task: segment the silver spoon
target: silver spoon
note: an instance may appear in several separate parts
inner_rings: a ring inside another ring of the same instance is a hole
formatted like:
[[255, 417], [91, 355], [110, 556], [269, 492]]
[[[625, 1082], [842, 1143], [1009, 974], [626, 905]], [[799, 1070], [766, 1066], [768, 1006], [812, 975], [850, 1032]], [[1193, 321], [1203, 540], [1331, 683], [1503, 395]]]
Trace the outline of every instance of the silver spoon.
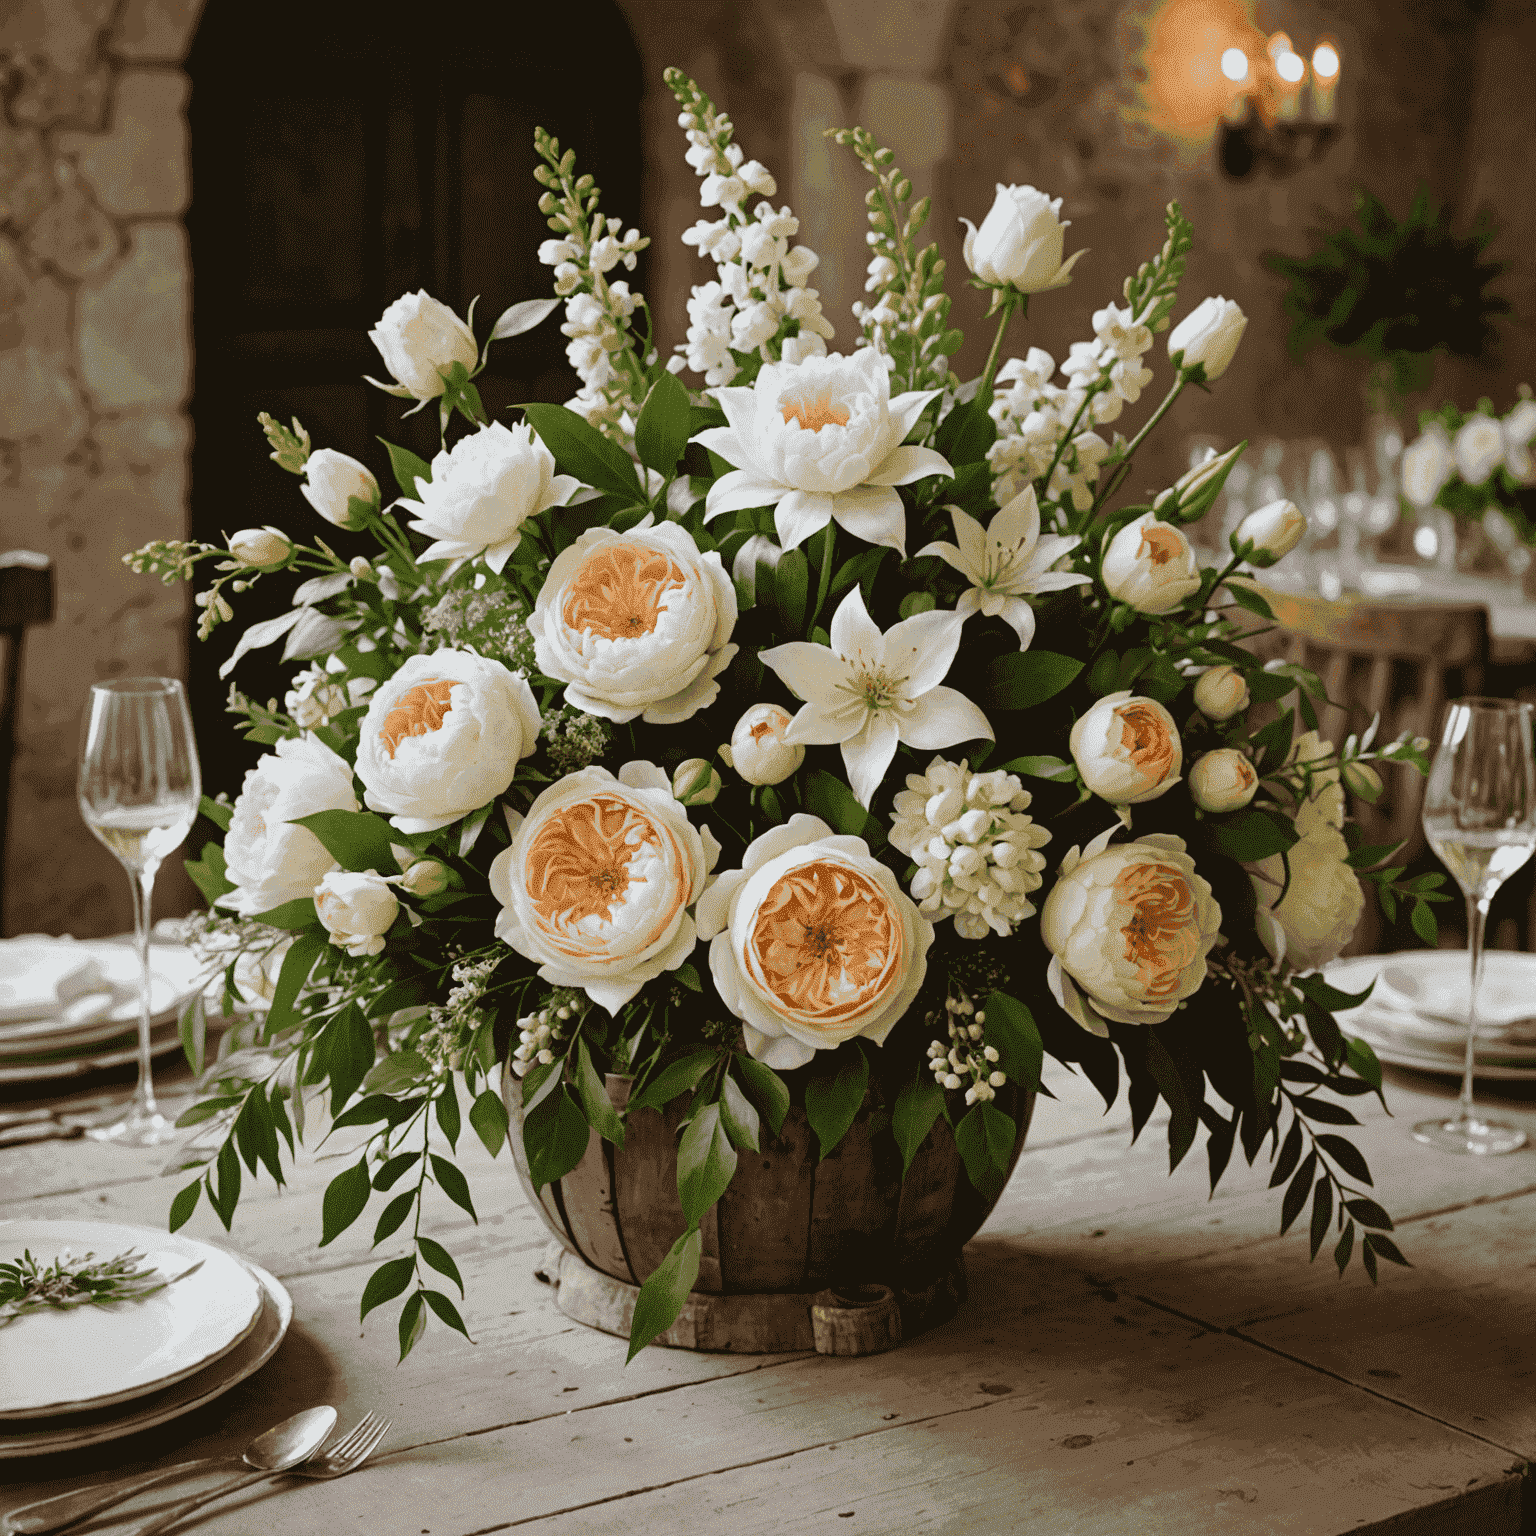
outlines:
[[[334, 1427], [338, 1415], [333, 1407], [323, 1406], [302, 1411], [255, 1438], [245, 1450], [242, 1461], [258, 1470], [177, 1506], [151, 1524], [140, 1528], [141, 1533], [160, 1530], [201, 1504], [294, 1467], [309, 1459], [321, 1446]], [[0, 1526], [6, 1536], [40, 1536], [70, 1525], [156, 1485], [219, 1465], [218, 1461], [204, 1459], [161, 1469], [145, 1476], [40, 1501], [11, 1512]]]

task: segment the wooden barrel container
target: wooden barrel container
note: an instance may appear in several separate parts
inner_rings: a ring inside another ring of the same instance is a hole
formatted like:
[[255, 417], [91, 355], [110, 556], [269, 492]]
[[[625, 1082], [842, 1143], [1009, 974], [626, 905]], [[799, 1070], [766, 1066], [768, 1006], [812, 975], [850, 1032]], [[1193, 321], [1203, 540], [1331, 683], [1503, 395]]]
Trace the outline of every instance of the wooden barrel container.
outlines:
[[[965, 1294], [961, 1250], [995, 1205], [970, 1184], [947, 1122], [937, 1120], [905, 1176], [886, 1113], [866, 1099], [849, 1132], [826, 1159], [818, 1162], [816, 1138], [802, 1110], [791, 1108], [777, 1138], [763, 1124], [760, 1152], [741, 1151], [734, 1180], [701, 1225], [702, 1255], [696, 1286], [678, 1321], [656, 1342], [710, 1351], [753, 1352], [811, 1349], [833, 1334], [845, 1341], [835, 1352], [867, 1353], [948, 1318]], [[627, 1337], [637, 1291], [685, 1229], [676, 1183], [677, 1129], [689, 1099], [680, 1096], [663, 1112], [645, 1108], [628, 1118], [622, 1151], [592, 1132], [584, 1158], [567, 1176], [537, 1191], [529, 1176], [522, 1140], [521, 1080], [504, 1067], [502, 1090], [509, 1114], [509, 1142], [524, 1189], [562, 1249], [540, 1273], [556, 1285], [559, 1308], [578, 1321]], [[1009, 1169], [1019, 1156], [1035, 1097], [1006, 1084], [997, 1102], [1020, 1126]], [[826, 1323], [828, 1307], [850, 1308], [853, 1327], [817, 1327], [812, 1308]], [[607, 1093], [618, 1108], [627, 1103], [631, 1079], [609, 1075]], [[865, 1336], [869, 1352], [846, 1341]]]

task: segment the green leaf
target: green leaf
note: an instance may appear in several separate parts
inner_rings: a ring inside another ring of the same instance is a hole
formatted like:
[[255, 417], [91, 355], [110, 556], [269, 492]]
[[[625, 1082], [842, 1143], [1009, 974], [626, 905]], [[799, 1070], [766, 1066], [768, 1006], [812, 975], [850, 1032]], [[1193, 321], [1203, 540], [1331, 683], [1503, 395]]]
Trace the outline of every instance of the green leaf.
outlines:
[[1332, 1012], [1350, 1009], [1361, 1005], [1369, 999], [1374, 989], [1374, 981], [1359, 992], [1346, 992], [1330, 985], [1322, 976], [1311, 975], [1295, 978], [1294, 984], [1303, 994], [1321, 1007]]
[[429, 1154], [434, 1176], [439, 1185], [452, 1201], [466, 1211], [478, 1225], [478, 1220], [470, 1195], [468, 1184], [463, 1173], [451, 1162], [437, 1154]]
[[1359, 1180], [1369, 1186], [1373, 1183], [1366, 1160], [1359, 1150], [1348, 1140], [1336, 1134], [1324, 1133], [1316, 1137], [1317, 1144], [1325, 1152], [1351, 1177]]
[[276, 1133], [264, 1086], [258, 1083], [248, 1091], [233, 1128], [236, 1143], [248, 1169], [254, 1174], [257, 1170], [258, 1161], [266, 1166], [278, 1185], [283, 1183]]
[[1413, 906], [1410, 917], [1411, 924], [1416, 934], [1427, 947], [1436, 947], [1438, 943], [1438, 925], [1432, 907], [1423, 901], [1418, 901]]
[[1067, 781], [1077, 777], [1077, 770], [1073, 763], [1049, 755], [1025, 755], [999, 765], [999, 771], [1057, 781]]
[[800, 635], [804, 623], [809, 577], [809, 563], [803, 550], [796, 548], [784, 552], [773, 571], [774, 598], [781, 624], [789, 637], [794, 638]]
[[199, 990], [189, 1001], [179, 1017], [179, 1035], [185, 1058], [195, 1076], [201, 1075], [204, 1060], [206, 1037], [206, 1015], [203, 991]]
[[676, 1097], [695, 1088], [706, 1072], [718, 1062], [720, 1053], [713, 1049], [704, 1049], [672, 1062], [648, 1082], [642, 1091], [631, 1098], [628, 1107], [630, 1114], [642, 1107], [661, 1110]]
[[997, 428], [988, 411], [993, 397], [991, 390], [978, 393], [971, 401], [957, 405], [939, 424], [935, 439], [935, 447], [953, 466], [960, 466], [982, 460], [996, 439]]
[[223, 831], [228, 831], [233, 815], [233, 806], [221, 804], [205, 795], [200, 797], [199, 807], [201, 814]]
[[1394, 1224], [1386, 1211], [1376, 1202], [1366, 1197], [1356, 1197], [1345, 1202], [1348, 1211], [1363, 1227], [1393, 1230]]
[[171, 1204], [168, 1222], [168, 1231], [174, 1232], [180, 1229], [191, 1217], [198, 1203], [202, 1187], [201, 1179], [194, 1179], [192, 1183], [181, 1190]]
[[720, 1101], [721, 1121], [733, 1145], [742, 1150], [758, 1151], [760, 1147], [760, 1123], [758, 1113], [731, 1075], [727, 1073], [722, 1080], [722, 1096]]
[[597, 1074], [590, 1057], [585, 1039], [578, 1036], [575, 1069], [575, 1083], [587, 1123], [601, 1136], [622, 1150], [624, 1145], [624, 1130], [623, 1123], [608, 1096], [603, 1079]]
[[402, 1193], [389, 1202], [380, 1217], [375, 1230], [373, 1241], [375, 1247], [394, 1233], [404, 1222], [411, 1210], [418, 1196], [416, 1188]]
[[427, 1304], [440, 1320], [462, 1334], [467, 1340], [470, 1336], [456, 1305], [444, 1294], [431, 1289], [426, 1289], [418, 1294], [424, 1296]]
[[701, 1233], [692, 1227], [678, 1238], [662, 1262], [641, 1286], [633, 1311], [626, 1365], [642, 1349], [674, 1324], [685, 1304], [698, 1274], [702, 1245]]
[[677, 1184], [684, 1216], [690, 1227], [695, 1227], [723, 1193], [734, 1175], [738, 1159], [721, 1119], [720, 1104], [711, 1103], [702, 1107], [685, 1128], [679, 1143], [677, 1158]]
[[1268, 1187], [1273, 1189], [1286, 1182], [1299, 1163], [1303, 1146], [1302, 1123], [1299, 1117], [1293, 1119], [1290, 1129], [1283, 1142], [1272, 1172]]
[[1354, 1222], [1349, 1221], [1334, 1250], [1333, 1256], [1341, 1277], [1347, 1267], [1352, 1253], [1356, 1230]]
[[868, 1084], [868, 1062], [862, 1051], [855, 1045], [846, 1045], [833, 1054], [838, 1064], [835, 1073], [826, 1073], [811, 1080], [805, 1089], [805, 1112], [818, 1138], [821, 1160], [825, 1159], [844, 1137], [862, 1106]]
[[929, 1072], [919, 1069], [918, 1075], [902, 1089], [897, 1098], [892, 1114], [891, 1128], [902, 1154], [904, 1179], [912, 1161], [944, 1107], [944, 1092]]
[[209, 1201], [226, 1230], [230, 1229], [234, 1212], [239, 1202], [242, 1178], [239, 1159], [232, 1137], [221, 1146], [213, 1172], [207, 1179]]
[[555, 457], [560, 468], [584, 483], [600, 490], [633, 497], [641, 502], [645, 499], [632, 462], [627, 454], [581, 417], [564, 406], [532, 402], [522, 407], [526, 418]]
[[225, 860], [222, 848], [218, 844], [210, 842], [204, 846], [202, 858], [198, 861], [184, 860], [183, 865], [209, 906], [214, 905], [220, 897], [235, 889], [235, 885], [227, 877]]
[[816, 769], [805, 783], [804, 794], [807, 811], [827, 822], [838, 834], [863, 837], [874, 851], [883, 846], [885, 838], [877, 822], [860, 804], [849, 785], [823, 769]]
[[365, 1077], [364, 1086], [372, 1093], [391, 1095], [402, 1092], [430, 1077], [435, 1069], [422, 1054], [410, 1048], [390, 1053], [379, 1059]]
[[409, 1284], [415, 1270], [415, 1261], [410, 1256], [387, 1261], [374, 1271], [367, 1282], [360, 1302], [360, 1321], [364, 1320], [371, 1310], [401, 1294]]
[[523, 1136], [530, 1177], [538, 1189], [561, 1178], [575, 1168], [585, 1154], [589, 1143], [589, 1122], [563, 1082], [558, 1082], [553, 1090], [524, 1115]]
[[421, 1255], [431, 1267], [451, 1280], [459, 1289], [462, 1297], [465, 1293], [465, 1287], [459, 1270], [454, 1260], [438, 1242], [426, 1236], [418, 1236], [416, 1242]]
[[197, 1102], [182, 1113], [174, 1123], [180, 1128], [188, 1127], [203, 1122], [231, 1106], [242, 1103], [244, 1098], [244, 1093], [235, 1093], [216, 1097]]
[[269, 1041], [287, 1031], [298, 1019], [296, 1005], [316, 962], [328, 946], [327, 936], [318, 929], [312, 932], [301, 933], [292, 943], [284, 956], [266, 1019], [265, 1033]]
[[1209, 819], [1214, 839], [1221, 853], [1239, 862], [1250, 863], [1285, 852], [1297, 842], [1298, 835], [1289, 819], [1254, 807], [1250, 807], [1230, 814]]
[[674, 979], [680, 984], [694, 992], [702, 992], [702, 984], [696, 968], [690, 963], [686, 963], [676, 968], [672, 974]]
[[366, 811], [353, 812], [334, 808], [294, 819], [290, 824], [302, 826], [311, 831], [343, 869], [350, 871], [372, 871], [382, 876], [395, 873], [397, 862], [390, 843], [399, 839], [385, 819]]
[[1083, 663], [1074, 658], [1047, 651], [1030, 650], [1023, 652], [1008, 652], [987, 664], [980, 681], [978, 700], [982, 705], [1004, 710], [1020, 710], [1033, 707], [1055, 696], [1071, 684], [1083, 669]]
[[330, 1114], [336, 1116], [367, 1075], [375, 1060], [376, 1046], [373, 1031], [359, 1006], [353, 1002], [328, 1024], [320, 1037], [331, 1088]]
[[375, 1191], [386, 1192], [412, 1167], [417, 1163], [423, 1154], [420, 1150], [399, 1153], [387, 1159], [373, 1176], [372, 1186]]
[[1288, 1230], [1299, 1214], [1307, 1196], [1311, 1192], [1313, 1179], [1317, 1169], [1317, 1156], [1315, 1151], [1308, 1153], [1291, 1182], [1282, 1201], [1281, 1225], [1280, 1230], [1282, 1235]]
[[[387, 1122], [394, 1124], [404, 1117], [401, 1113], [402, 1103], [387, 1093], [373, 1093], [361, 1100], [332, 1121], [332, 1130], [354, 1126]], [[412, 1102], [419, 1104], [419, 1099]]]
[[1412, 1267], [1400, 1251], [1395, 1243], [1378, 1231], [1372, 1231], [1364, 1235], [1363, 1242], [1370, 1250], [1393, 1263], [1405, 1267]]
[[319, 923], [312, 897], [302, 897], [285, 903], [264, 913], [257, 914], [253, 920], [264, 923], [272, 927], [290, 931], [298, 931]]
[[454, 1080], [451, 1074], [446, 1079], [434, 1103], [435, 1114], [439, 1125], [451, 1149], [456, 1151], [456, 1145], [461, 1129], [461, 1119]]
[[1256, 590], [1237, 582], [1228, 582], [1226, 590], [1237, 605], [1252, 612], [1265, 619], [1273, 621], [1275, 616], [1268, 602]]
[[733, 1065], [754, 1095], [766, 1118], [772, 1132], [777, 1136], [780, 1132], [791, 1101], [788, 1087], [774, 1070], [745, 1053], [736, 1053], [733, 1058]]
[[420, 479], [430, 483], [431, 477], [430, 464], [408, 449], [379, 438], [390, 458], [392, 472], [402, 495], [415, 500], [419, 496], [415, 481]]
[[495, 807], [495, 799], [470, 813], [461, 824], [458, 853], [460, 858], [467, 858], [474, 848]]
[[984, 1043], [995, 1047], [999, 1054], [999, 1065], [1009, 1078], [1036, 1092], [1040, 1089], [1044, 1050], [1043, 1043], [1031, 1012], [1025, 1004], [1004, 992], [993, 992], [986, 1000], [984, 1007]]
[[635, 426], [635, 447], [641, 462], [666, 477], [672, 474], [688, 443], [690, 435], [690, 403], [687, 389], [673, 373], [663, 371], [647, 395]]
[[1367, 1273], [1373, 1284], [1378, 1283], [1376, 1255], [1368, 1233], [1362, 1235], [1361, 1252], [1361, 1259]]
[[423, 1304], [423, 1291], [419, 1290], [411, 1295], [402, 1310], [398, 1325], [400, 1349], [399, 1361], [403, 1361], [415, 1346], [424, 1331], [426, 1315]]
[[1326, 1173], [1318, 1178], [1314, 1191], [1313, 1206], [1310, 1225], [1310, 1259], [1314, 1261], [1327, 1234], [1333, 1212], [1333, 1198], [1331, 1181]]
[[955, 1141], [972, 1184], [985, 1198], [994, 1199], [1001, 1193], [1007, 1175], [1008, 1161], [1017, 1133], [1015, 1122], [992, 1103], [984, 1101], [973, 1106], [955, 1128]]
[[1294, 1108], [1310, 1120], [1337, 1125], [1359, 1125], [1355, 1116], [1340, 1104], [1308, 1095], [1293, 1099]]
[[470, 1108], [468, 1118], [471, 1125], [492, 1157], [496, 1157], [506, 1144], [509, 1122], [506, 1108], [499, 1094], [487, 1088], [477, 1096]]
[[1351, 1069], [1380, 1095], [1383, 1087], [1382, 1067], [1372, 1047], [1363, 1040], [1350, 1038], [1346, 1040], [1346, 1055]]
[[326, 1246], [351, 1225], [366, 1207], [371, 1191], [371, 1182], [365, 1157], [356, 1164], [338, 1175], [328, 1185], [323, 1198], [322, 1217], [323, 1233], [319, 1246]]

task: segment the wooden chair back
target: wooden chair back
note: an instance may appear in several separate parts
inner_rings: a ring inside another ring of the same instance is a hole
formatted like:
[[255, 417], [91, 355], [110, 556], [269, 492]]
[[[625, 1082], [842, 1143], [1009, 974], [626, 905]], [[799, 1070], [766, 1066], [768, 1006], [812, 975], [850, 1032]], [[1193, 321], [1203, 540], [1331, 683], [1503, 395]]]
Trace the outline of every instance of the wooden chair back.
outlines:
[[25, 631], [30, 626], [51, 622], [54, 611], [54, 583], [52, 567], [46, 557], [30, 551], [0, 552], [0, 914], [4, 909], [5, 852], [8, 826], [11, 777], [19, 705], [22, 656]]

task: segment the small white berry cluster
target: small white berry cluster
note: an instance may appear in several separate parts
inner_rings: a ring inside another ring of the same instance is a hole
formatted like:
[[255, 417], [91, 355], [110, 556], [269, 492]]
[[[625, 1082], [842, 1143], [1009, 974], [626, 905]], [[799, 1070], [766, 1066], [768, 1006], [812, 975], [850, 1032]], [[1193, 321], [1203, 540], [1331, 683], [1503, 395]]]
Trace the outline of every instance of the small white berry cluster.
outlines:
[[[985, 1012], [976, 1010], [968, 996], [963, 991], [946, 999], [945, 1007], [949, 1044], [934, 1038], [928, 1047], [929, 1067], [940, 1087], [955, 1091], [965, 1086], [965, 1104], [970, 1105], [995, 1099], [997, 1090], [1007, 1082], [1006, 1074], [997, 1068], [999, 1051], [984, 1041]], [[930, 1025], [936, 1024], [938, 1015], [931, 1013], [926, 1018]]]
[[574, 989], [557, 989], [546, 998], [542, 1007], [517, 1020], [519, 1042], [512, 1054], [512, 1067], [517, 1076], [522, 1077], [534, 1066], [551, 1064], [556, 1060], [555, 1046], [567, 1038], [574, 1022], [579, 1022], [588, 1001], [584, 994]]
[[430, 1026], [416, 1042], [416, 1048], [431, 1061], [457, 1068], [459, 1051], [484, 1018], [479, 1007], [492, 975], [500, 963], [501, 955], [489, 955], [478, 959], [462, 960], [453, 966], [450, 973], [453, 984], [442, 1004], [432, 1008]]

